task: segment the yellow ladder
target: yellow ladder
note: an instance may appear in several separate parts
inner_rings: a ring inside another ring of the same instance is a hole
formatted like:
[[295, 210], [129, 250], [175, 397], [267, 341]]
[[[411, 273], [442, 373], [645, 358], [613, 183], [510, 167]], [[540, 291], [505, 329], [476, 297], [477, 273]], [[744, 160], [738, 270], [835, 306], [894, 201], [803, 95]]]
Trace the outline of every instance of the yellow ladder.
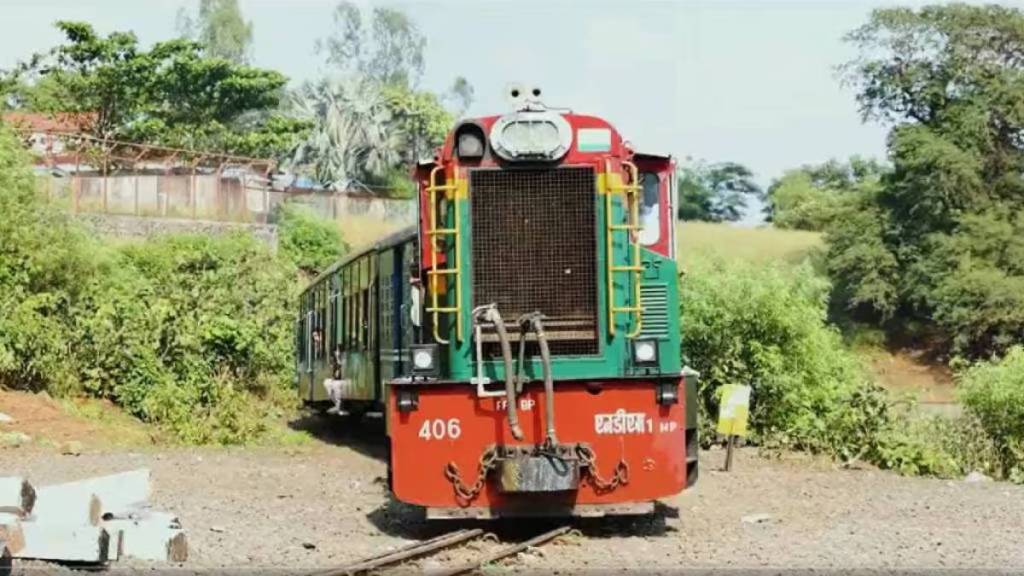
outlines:
[[[436, 166], [430, 173], [427, 191], [429, 195], [427, 226], [426, 234], [430, 249], [430, 268], [427, 273], [431, 294], [431, 304], [426, 311], [432, 314], [433, 332], [435, 340], [441, 344], [448, 344], [449, 340], [442, 338], [440, 334], [440, 314], [455, 314], [456, 322], [456, 339], [461, 342], [463, 338], [461, 275], [461, 252], [459, 203], [456, 192], [457, 184], [438, 184], [437, 177], [444, 167]], [[455, 246], [454, 267], [448, 268], [438, 268], [437, 254], [438, 250], [437, 238], [442, 236], [452, 238]], [[450, 228], [437, 228], [438, 192], [443, 192], [453, 208], [453, 216], [454, 226]], [[454, 285], [455, 295], [455, 306], [441, 306], [438, 279], [443, 276], [447, 277], [446, 286]]]
[[[605, 172], [606, 254], [609, 334], [614, 335], [616, 330], [615, 324], [616, 314], [634, 314], [634, 328], [626, 337], [635, 339], [642, 331], [642, 317], [643, 309], [640, 298], [641, 275], [643, 270], [641, 262], [639, 235], [641, 228], [639, 217], [639, 198], [641, 190], [637, 168], [634, 163], [623, 161], [622, 165], [627, 168], [630, 176], [630, 183], [618, 183], [612, 176], [609, 165], [606, 161]], [[632, 279], [633, 299], [633, 306], [616, 306], [614, 280], [616, 273], [629, 273]], [[630, 249], [629, 265], [616, 265], [613, 238], [614, 231], [627, 231], [627, 249]], [[612, 196], [617, 193], [623, 194], [626, 201], [626, 223], [614, 223]]]

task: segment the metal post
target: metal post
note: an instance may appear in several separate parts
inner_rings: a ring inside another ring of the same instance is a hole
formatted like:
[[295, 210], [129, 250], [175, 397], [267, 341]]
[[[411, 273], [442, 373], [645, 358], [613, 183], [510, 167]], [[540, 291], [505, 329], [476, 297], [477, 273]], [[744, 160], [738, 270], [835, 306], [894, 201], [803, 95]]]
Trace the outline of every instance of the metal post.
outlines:
[[732, 468], [734, 449], [735, 445], [736, 435], [730, 433], [728, 436], [726, 456], [724, 471], [730, 472]]
[[102, 191], [103, 199], [102, 197], [103, 213], [105, 214], [109, 213], [108, 206], [108, 161], [107, 152], [105, 147], [106, 143], [104, 141], [104, 155], [102, 167], [102, 176], [103, 180]]
[[193, 164], [190, 176], [189, 183], [190, 199], [192, 211], [192, 218], [194, 221], [197, 217], [197, 206], [196, 179], [195, 164]]

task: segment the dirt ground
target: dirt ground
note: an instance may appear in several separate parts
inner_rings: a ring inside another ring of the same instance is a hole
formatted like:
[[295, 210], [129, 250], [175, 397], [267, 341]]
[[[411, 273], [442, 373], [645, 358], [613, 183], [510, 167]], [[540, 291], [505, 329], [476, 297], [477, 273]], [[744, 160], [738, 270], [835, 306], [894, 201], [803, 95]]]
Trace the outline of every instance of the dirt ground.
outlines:
[[[718, 450], [702, 454], [702, 476], [696, 488], [664, 502], [654, 518], [574, 521], [581, 533], [485, 568], [484, 572], [674, 571], [691, 568], [781, 568], [850, 569], [991, 568], [1024, 571], [1024, 487], [1007, 484], [906, 478], [874, 470], [842, 470], [825, 461], [797, 455], [766, 459], [753, 450], [742, 449], [731, 473], [718, 472], [725, 454]], [[379, 441], [380, 421], [369, 420], [357, 427], [346, 426], [345, 420], [317, 417], [298, 423], [317, 439], [298, 448], [223, 449], [219, 448], [88, 448], [77, 456], [63, 455], [56, 447], [33, 444], [0, 450], [0, 474], [25, 475], [38, 485], [149, 466], [154, 474], [154, 506], [176, 512], [189, 533], [190, 560], [179, 567], [185, 574], [258, 567], [293, 573], [339, 565], [457, 528], [482, 525], [464, 522], [428, 523], [412, 508], [388, 502], [384, 483], [383, 445]], [[502, 544], [483, 541], [402, 567], [400, 571], [429, 570], [465, 560]], [[497, 533], [503, 543], [525, 539], [554, 525], [537, 521], [481, 524]], [[128, 572], [143, 566], [116, 562], [110, 570]], [[21, 564], [20, 573], [36, 573], [37, 564]]]

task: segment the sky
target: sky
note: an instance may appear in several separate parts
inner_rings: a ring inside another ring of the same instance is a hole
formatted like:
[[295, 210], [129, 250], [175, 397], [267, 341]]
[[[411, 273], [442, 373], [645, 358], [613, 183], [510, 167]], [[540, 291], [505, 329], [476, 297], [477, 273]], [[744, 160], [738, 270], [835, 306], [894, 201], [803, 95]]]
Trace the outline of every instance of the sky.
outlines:
[[[408, 0], [381, 4], [405, 9], [428, 38], [423, 87], [443, 92], [459, 74], [475, 87], [476, 99], [468, 115], [494, 114], [508, 110], [503, 91], [511, 81], [542, 87], [545, 103], [607, 118], [639, 151], [671, 154], [680, 159], [739, 162], [751, 168], [762, 186], [796, 166], [855, 155], [884, 158], [886, 126], [862, 122], [852, 90], [842, 86], [835, 69], [854, 55], [842, 36], [865, 22], [873, 7], [893, 4], [885, 1], [734, 1], [482, 0]], [[145, 45], [174, 36], [177, 12], [183, 7], [194, 11], [199, 0], [0, 0], [0, 68], [9, 67], [32, 52], [45, 50], [61, 40], [51, 23], [59, 19], [89, 21], [100, 31], [133, 30]], [[239, 0], [244, 16], [254, 24], [253, 64], [281, 71], [297, 82], [327, 73], [313, 43], [331, 32], [333, 0]], [[357, 3], [368, 7], [379, 3], [368, 0]], [[908, 0], [903, 5], [922, 4]]]

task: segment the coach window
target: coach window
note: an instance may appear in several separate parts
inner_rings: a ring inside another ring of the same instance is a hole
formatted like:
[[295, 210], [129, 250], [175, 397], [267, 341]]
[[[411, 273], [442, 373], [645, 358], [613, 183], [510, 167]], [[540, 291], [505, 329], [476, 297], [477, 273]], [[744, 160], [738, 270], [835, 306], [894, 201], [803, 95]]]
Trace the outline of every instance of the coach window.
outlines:
[[353, 314], [351, 296], [351, 267], [345, 267], [342, 273], [343, 315], [342, 329], [343, 339], [343, 347], [347, 350], [351, 350], [351, 320]]
[[338, 321], [338, 301], [339, 295], [337, 274], [332, 273], [329, 278], [330, 291], [328, 309], [328, 320], [329, 328], [326, 341], [327, 343], [328, 356], [333, 358], [333, 353], [338, 344], [336, 340]]
[[308, 328], [308, 317], [307, 312], [308, 308], [306, 295], [302, 295], [300, 299], [300, 311], [296, 323], [296, 344], [298, 355], [300, 368], [304, 370], [308, 363], [308, 356], [306, 346], [306, 335]]
[[639, 213], [641, 226], [640, 241], [642, 245], [654, 245], [660, 240], [661, 232], [660, 180], [656, 173], [644, 172], [640, 176], [642, 190]]

